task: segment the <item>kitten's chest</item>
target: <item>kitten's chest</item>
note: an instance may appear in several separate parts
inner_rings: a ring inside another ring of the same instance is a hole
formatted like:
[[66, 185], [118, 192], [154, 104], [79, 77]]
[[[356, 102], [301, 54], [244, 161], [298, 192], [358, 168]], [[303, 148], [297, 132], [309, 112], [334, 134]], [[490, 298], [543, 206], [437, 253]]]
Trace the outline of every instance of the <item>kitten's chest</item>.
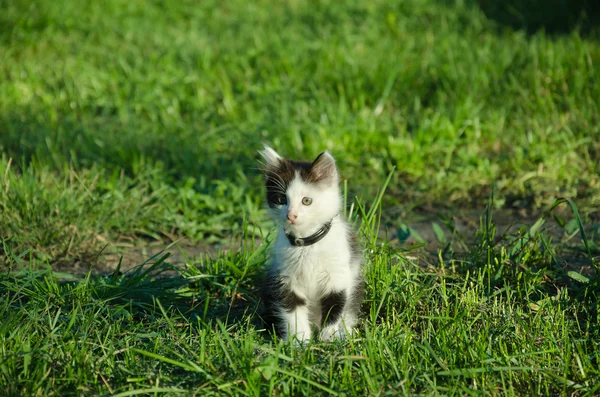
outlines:
[[345, 239], [332, 238], [330, 239], [325, 239], [319, 243], [308, 247], [279, 247], [276, 251], [276, 258], [280, 265], [281, 275], [289, 279], [291, 283], [308, 288], [315, 288], [323, 290], [329, 290], [328, 286], [349, 271], [349, 267], [350, 253]]
[[284, 249], [279, 252], [279, 260], [285, 264], [285, 266], [291, 270], [304, 270], [309, 271], [332, 270], [347, 261], [346, 250], [342, 247], [324, 247], [292, 247]]

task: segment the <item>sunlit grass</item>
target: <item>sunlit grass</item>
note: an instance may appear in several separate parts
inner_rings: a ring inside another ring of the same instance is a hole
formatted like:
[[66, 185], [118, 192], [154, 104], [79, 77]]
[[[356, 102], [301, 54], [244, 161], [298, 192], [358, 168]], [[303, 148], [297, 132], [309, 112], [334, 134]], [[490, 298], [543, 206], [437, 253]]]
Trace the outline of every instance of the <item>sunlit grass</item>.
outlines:
[[[570, 12], [564, 29], [535, 30], [541, 21], [524, 21], [523, 31], [488, 13], [493, 5], [469, 1], [302, 1], [129, 1], [7, 0], [0, 11], [0, 331], [0, 389], [7, 395], [401, 395], [405, 394], [594, 395], [600, 394], [598, 293], [599, 286], [600, 130], [600, 36], [593, 24], [579, 25]], [[315, 341], [303, 350], [275, 339], [263, 331], [257, 284], [274, 234], [266, 215], [256, 150], [266, 141], [287, 157], [309, 159], [326, 148], [333, 153], [343, 176], [347, 215], [360, 232], [365, 258], [366, 298], [356, 338], [331, 344]], [[173, 251], [172, 241], [212, 248], [212, 256], [183, 248], [177, 262], [164, 251], [102, 275], [104, 252], [123, 246], [135, 247], [150, 240]], [[445, 215], [430, 225], [438, 252], [420, 250], [427, 241], [407, 224], [420, 207]], [[498, 211], [515, 210], [528, 216], [514, 228], [499, 228]], [[453, 215], [468, 209], [479, 221], [459, 237]]]
[[[494, 243], [495, 225], [492, 212], [485, 215], [479, 241], [463, 260], [443, 259], [428, 269], [388, 244], [365, 238], [367, 292], [362, 321], [354, 338], [333, 343], [315, 341], [305, 348], [275, 340], [265, 332], [258, 318], [261, 312], [256, 287], [269, 245], [195, 259], [182, 268], [169, 265], [168, 255], [159, 254], [141, 266], [122, 275], [118, 270], [109, 276], [76, 278], [23, 268], [21, 259], [14, 257], [13, 270], [2, 275], [0, 311], [3, 321], [0, 381], [9, 395], [54, 394], [103, 394], [130, 395], [129, 393], [268, 395], [358, 395], [422, 393], [567, 394], [593, 395], [598, 392], [600, 376], [596, 362], [599, 352], [599, 322], [597, 306], [597, 278], [560, 276], [553, 265], [553, 252], [539, 242], [547, 240], [546, 229], [537, 223], [524, 235]], [[376, 209], [370, 217], [359, 217], [361, 234], [366, 237], [379, 213]], [[589, 260], [599, 268], [598, 258]]]
[[[600, 85], [597, 64], [600, 54], [596, 31], [583, 36], [576, 31], [556, 36], [510, 30], [487, 18], [473, 2], [408, 1], [397, 4], [378, 2], [295, 2], [276, 5], [266, 2], [160, 2], [110, 0], [106, 2], [30, 1], [10, 0], [2, 14], [0, 73], [4, 76], [0, 89], [0, 149], [3, 153], [2, 170], [15, 190], [2, 200], [2, 226], [13, 237], [21, 226], [10, 214], [16, 210], [11, 203], [28, 197], [15, 179], [42, 189], [55, 178], [67, 189], [58, 208], [65, 222], [108, 237], [180, 236], [217, 241], [240, 229], [245, 214], [253, 223], [261, 223], [262, 192], [256, 165], [256, 151], [265, 140], [289, 157], [310, 158], [328, 148], [338, 160], [344, 177], [352, 180], [350, 195], [359, 192], [371, 197], [392, 168], [397, 168], [385, 199], [386, 207], [406, 212], [427, 204], [482, 208], [495, 180], [497, 206], [544, 210], [558, 197], [576, 198], [584, 214], [598, 209], [598, 138]], [[18, 247], [53, 250], [41, 237], [20, 238]], [[56, 208], [40, 205], [31, 216], [51, 219]], [[145, 203], [139, 209], [116, 207], [128, 201]], [[60, 206], [86, 209], [76, 214]], [[6, 173], [6, 164], [12, 157], [12, 169]], [[81, 199], [95, 204], [82, 207]]]

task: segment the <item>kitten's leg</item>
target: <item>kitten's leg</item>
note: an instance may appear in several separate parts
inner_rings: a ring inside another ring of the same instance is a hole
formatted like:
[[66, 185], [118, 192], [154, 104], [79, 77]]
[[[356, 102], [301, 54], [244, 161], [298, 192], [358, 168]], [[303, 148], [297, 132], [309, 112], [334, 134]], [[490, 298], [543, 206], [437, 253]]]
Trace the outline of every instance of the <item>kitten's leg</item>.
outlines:
[[349, 297], [342, 314], [342, 320], [339, 326], [341, 335], [352, 335], [354, 331], [354, 328], [357, 324], [364, 296], [364, 280], [360, 277], [356, 279], [356, 283], [352, 289]]
[[341, 337], [350, 336], [353, 334], [358, 318], [356, 313], [352, 312], [347, 306], [338, 325], [338, 332]]
[[295, 310], [289, 311], [283, 308], [281, 312], [281, 317], [283, 321], [281, 325], [283, 340], [289, 340], [294, 339], [298, 342], [303, 343], [310, 341], [312, 333], [309, 318], [309, 311], [307, 305], [296, 306]]
[[346, 333], [345, 332], [344, 324], [342, 324], [344, 310], [348, 299], [346, 290], [332, 292], [321, 299], [321, 313], [323, 324], [320, 334], [321, 340], [330, 340], [336, 337], [344, 338]]
[[291, 290], [283, 291], [282, 292], [280, 304], [281, 304], [280, 315], [282, 322], [280, 325], [280, 329], [284, 340], [288, 340], [295, 337], [299, 342], [306, 342], [310, 340], [312, 334], [309, 317], [309, 311], [307, 303], [305, 299], [299, 296]]

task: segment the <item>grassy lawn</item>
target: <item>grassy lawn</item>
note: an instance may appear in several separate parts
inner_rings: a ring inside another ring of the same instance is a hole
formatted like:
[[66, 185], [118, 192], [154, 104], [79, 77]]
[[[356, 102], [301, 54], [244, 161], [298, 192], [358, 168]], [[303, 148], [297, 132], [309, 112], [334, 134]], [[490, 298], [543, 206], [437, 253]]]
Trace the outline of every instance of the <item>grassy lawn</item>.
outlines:
[[[565, 10], [563, 2], [512, 1], [513, 7], [485, 0], [329, 1], [131, 1], [5, 0], [0, 13], [0, 388], [8, 395], [343, 395], [452, 394], [532, 395], [596, 395], [600, 393], [600, 292], [600, 33], [598, 13], [584, 0]], [[265, 141], [288, 157], [309, 159], [326, 148], [336, 157], [343, 176], [349, 214], [359, 231], [367, 259], [364, 316], [355, 339], [331, 344], [315, 342], [303, 350], [274, 340], [261, 329], [256, 286], [272, 240], [272, 223], [267, 220], [256, 151]], [[137, 267], [106, 265], [106, 256], [150, 244], [163, 252], [137, 255]], [[425, 218], [432, 238], [415, 229], [411, 221]], [[475, 214], [465, 228], [457, 226], [460, 213]], [[524, 10], [534, 4], [545, 9], [534, 17]]]

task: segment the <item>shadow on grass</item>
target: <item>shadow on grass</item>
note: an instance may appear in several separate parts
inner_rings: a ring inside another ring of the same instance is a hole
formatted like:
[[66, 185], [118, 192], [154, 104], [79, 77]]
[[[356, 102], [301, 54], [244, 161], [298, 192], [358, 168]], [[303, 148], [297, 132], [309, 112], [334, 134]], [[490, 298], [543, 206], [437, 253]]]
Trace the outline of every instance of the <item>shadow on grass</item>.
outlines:
[[[15, 308], [28, 303], [32, 300], [44, 300], [50, 297], [60, 306], [71, 306], [70, 301], [80, 294], [80, 301], [90, 300], [103, 305], [109, 305], [117, 317], [120, 313], [136, 321], [152, 321], [152, 319], [163, 318], [168, 322], [177, 317], [185, 319], [191, 327], [216, 328], [224, 326], [228, 329], [251, 324], [258, 329], [263, 327], [258, 313], [259, 301], [256, 290], [257, 276], [253, 270], [239, 280], [232, 275], [223, 273], [202, 274], [203, 270], [216, 270], [191, 265], [185, 268], [167, 263], [170, 252], [161, 252], [149, 258], [142, 264], [122, 272], [119, 266], [111, 272], [100, 275], [93, 275], [91, 271], [84, 277], [55, 271], [49, 268], [38, 270], [13, 264], [10, 271], [4, 272], [0, 281], [0, 294], [15, 302]], [[21, 258], [13, 257], [15, 262], [19, 262]], [[239, 254], [228, 254], [234, 258]]]
[[[217, 128], [192, 126], [187, 130], [157, 126], [137, 118], [127, 123], [116, 118], [99, 116], [87, 122], [79, 122], [72, 116], [58, 115], [58, 121], [28, 119], [26, 114], [39, 114], [32, 109], [20, 108], [14, 111], [22, 116], [0, 114], [0, 151], [13, 159], [13, 166], [18, 167], [33, 163], [61, 170], [70, 165], [77, 170], [97, 166], [135, 178], [149, 168], [160, 169], [169, 179], [164, 182], [186, 181], [191, 178], [195, 179], [200, 190], [213, 180], [234, 180], [240, 170], [256, 169], [256, 159], [247, 155], [248, 146], [260, 148], [260, 140], [255, 134], [232, 131], [232, 127]], [[228, 134], [237, 134], [235, 140], [246, 143], [243, 145], [231, 144], [232, 139], [227, 139]]]
[[578, 30], [585, 35], [591, 34], [600, 24], [600, 3], [596, 0], [506, 0], [472, 0], [485, 14], [488, 18], [513, 29], [522, 29], [531, 34], [541, 30], [551, 34], [567, 34], [574, 30]]
[[[36, 259], [44, 259], [65, 267], [73, 263], [81, 272], [107, 242], [122, 239], [157, 241], [166, 237], [172, 240], [183, 236], [212, 243], [227, 240], [232, 230], [238, 230], [246, 218], [260, 221], [263, 204], [259, 202], [256, 191], [261, 179], [255, 158], [247, 152], [260, 147], [245, 136], [239, 136], [247, 145], [231, 144], [231, 139], [208, 128], [202, 132], [198, 126], [188, 132], [157, 128], [146, 133], [138, 128], [142, 124], [139, 120], [131, 125], [115, 119], [100, 119], [87, 123], [79, 123], [71, 117], [52, 122], [25, 115], [29, 110], [35, 115], [34, 109], [18, 108], [13, 116], [0, 111], [0, 160], [4, 181], [8, 176], [11, 189], [1, 189], [0, 197], [6, 204], [0, 211], [0, 238], [7, 241], [15, 251], [31, 250]], [[0, 244], [0, 266], [5, 265], [8, 254]]]
[[[190, 322], [205, 326], [216, 326], [220, 323], [227, 327], [233, 327], [249, 321], [256, 326], [260, 326], [260, 321], [255, 321], [259, 301], [256, 293], [257, 277], [255, 270], [251, 270], [240, 278], [236, 278], [233, 273], [225, 273], [209, 266], [199, 266], [193, 264], [176, 267], [166, 262], [171, 254], [162, 252], [151, 257], [143, 264], [124, 273], [118, 267], [110, 275], [100, 278], [100, 287], [96, 290], [99, 298], [116, 302], [129, 303], [131, 307], [136, 307], [138, 313], [157, 312], [165, 312], [165, 308], [176, 311]], [[234, 259], [244, 254], [230, 253], [225, 255]], [[205, 259], [212, 265], [221, 259], [212, 260]]]

